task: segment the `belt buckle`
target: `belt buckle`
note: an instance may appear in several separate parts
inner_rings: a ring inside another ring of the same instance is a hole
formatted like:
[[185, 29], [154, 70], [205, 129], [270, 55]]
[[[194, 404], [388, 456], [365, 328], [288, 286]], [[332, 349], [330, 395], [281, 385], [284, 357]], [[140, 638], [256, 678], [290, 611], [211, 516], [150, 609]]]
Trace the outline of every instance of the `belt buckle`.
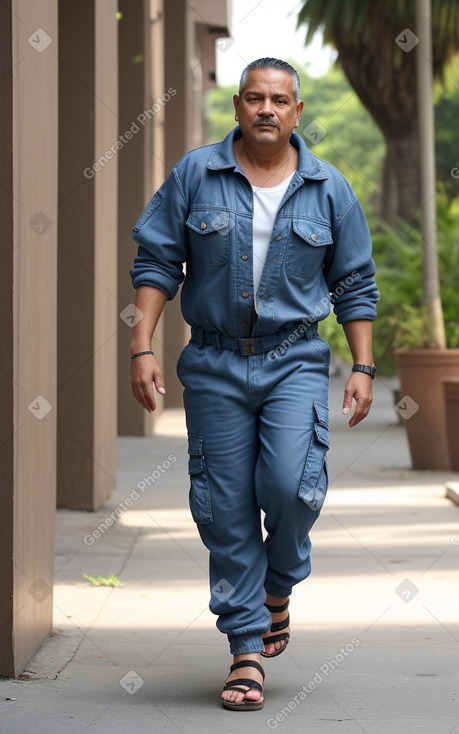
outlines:
[[246, 339], [241, 339], [239, 343], [241, 354], [247, 356], [255, 354], [255, 338], [248, 338]]

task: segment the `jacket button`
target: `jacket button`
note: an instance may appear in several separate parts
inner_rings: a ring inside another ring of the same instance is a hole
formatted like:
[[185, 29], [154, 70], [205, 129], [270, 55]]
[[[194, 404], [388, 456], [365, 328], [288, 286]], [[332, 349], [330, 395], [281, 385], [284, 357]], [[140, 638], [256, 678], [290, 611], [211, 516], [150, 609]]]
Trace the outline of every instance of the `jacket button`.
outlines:
[[245, 322], [242, 322], [242, 325], [245, 329], [247, 326], [247, 322], [243, 321]]
[[278, 236], [274, 239], [276, 239], [276, 241], [280, 241], [282, 238], [282, 236]]
[[242, 258], [243, 261], [247, 261], [248, 259], [248, 255], [243, 255]]
[[311, 240], [314, 242], [316, 242], [317, 238], [318, 237], [314, 234], [311, 234]]
[[206, 229], [207, 228], [207, 224], [205, 222], [201, 222], [201, 225], [200, 226], [202, 230]]
[[248, 292], [244, 291], [243, 293], [242, 291], [242, 295], [245, 299], [246, 298], [249, 296]]

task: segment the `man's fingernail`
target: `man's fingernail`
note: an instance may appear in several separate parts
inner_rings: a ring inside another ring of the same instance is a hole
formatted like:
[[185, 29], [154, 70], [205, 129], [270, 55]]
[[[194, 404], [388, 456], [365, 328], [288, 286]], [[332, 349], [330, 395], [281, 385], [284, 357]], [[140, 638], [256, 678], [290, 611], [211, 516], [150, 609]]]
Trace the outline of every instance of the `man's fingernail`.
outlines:
[[348, 414], [350, 409], [348, 408], [350, 407], [344, 407], [343, 410], [343, 414]]
[[158, 390], [159, 393], [164, 394], [165, 394], [166, 391], [164, 387], [159, 387]]

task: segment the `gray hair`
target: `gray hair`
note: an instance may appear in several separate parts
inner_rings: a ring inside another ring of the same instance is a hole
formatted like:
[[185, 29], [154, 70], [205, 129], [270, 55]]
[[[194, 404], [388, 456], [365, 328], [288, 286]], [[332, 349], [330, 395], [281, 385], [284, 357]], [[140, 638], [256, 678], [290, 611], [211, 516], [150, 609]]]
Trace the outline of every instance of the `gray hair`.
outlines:
[[240, 79], [239, 88], [239, 96], [242, 93], [247, 83], [247, 78], [250, 71], [257, 69], [276, 69], [288, 72], [291, 75], [293, 83], [293, 90], [297, 104], [300, 100], [300, 81], [298, 73], [294, 67], [282, 60], [269, 57], [263, 57], [248, 64], [243, 71]]

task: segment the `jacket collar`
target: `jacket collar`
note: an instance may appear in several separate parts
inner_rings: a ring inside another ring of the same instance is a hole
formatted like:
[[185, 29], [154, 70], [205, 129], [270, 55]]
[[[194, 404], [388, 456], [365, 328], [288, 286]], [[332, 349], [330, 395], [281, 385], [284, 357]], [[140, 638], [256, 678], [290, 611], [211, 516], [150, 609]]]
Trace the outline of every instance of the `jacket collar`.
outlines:
[[[211, 170], [218, 170], [239, 167], [234, 151], [234, 141], [241, 136], [240, 126], [236, 126], [222, 141], [214, 146], [209, 160], [206, 167]], [[299, 156], [297, 172], [304, 178], [315, 180], [326, 180], [328, 176], [317, 157], [312, 154], [302, 139], [297, 133], [293, 132], [290, 139], [291, 144], [298, 150]]]

